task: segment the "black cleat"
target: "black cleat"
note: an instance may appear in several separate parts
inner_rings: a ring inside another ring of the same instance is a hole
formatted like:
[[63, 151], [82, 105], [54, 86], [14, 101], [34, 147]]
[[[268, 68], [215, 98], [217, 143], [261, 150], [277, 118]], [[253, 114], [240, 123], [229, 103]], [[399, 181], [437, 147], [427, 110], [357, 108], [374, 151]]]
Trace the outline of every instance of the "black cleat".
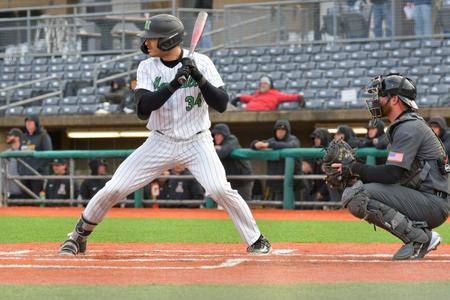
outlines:
[[268, 254], [271, 252], [272, 248], [270, 242], [262, 235], [261, 234], [257, 241], [247, 248], [247, 252], [250, 254], [254, 254], [258, 255], [263, 254]]
[[86, 251], [86, 241], [80, 243], [72, 239], [68, 239], [61, 245], [59, 250], [59, 254], [63, 256], [74, 256], [78, 254], [84, 254]]
[[441, 237], [438, 233], [433, 231], [431, 234], [431, 237], [429, 241], [425, 243], [413, 242], [404, 245], [394, 254], [393, 259], [396, 260], [417, 260], [421, 259], [428, 253], [433, 250], [436, 250], [441, 241]]

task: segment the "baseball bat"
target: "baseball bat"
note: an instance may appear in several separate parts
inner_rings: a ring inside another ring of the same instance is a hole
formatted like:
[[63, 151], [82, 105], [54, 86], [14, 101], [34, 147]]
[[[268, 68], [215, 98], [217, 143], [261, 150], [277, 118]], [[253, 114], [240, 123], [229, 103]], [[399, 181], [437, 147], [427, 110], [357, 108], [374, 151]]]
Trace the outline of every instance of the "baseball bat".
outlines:
[[[206, 22], [208, 15], [208, 13], [204, 11], [200, 11], [195, 22], [195, 23], [192, 34], [190, 48], [189, 47], [188, 57], [192, 59], [193, 55], [194, 52], [203, 32]], [[183, 84], [185, 83], [187, 79], [185, 76], [181, 76], [178, 80], [179, 84]]]

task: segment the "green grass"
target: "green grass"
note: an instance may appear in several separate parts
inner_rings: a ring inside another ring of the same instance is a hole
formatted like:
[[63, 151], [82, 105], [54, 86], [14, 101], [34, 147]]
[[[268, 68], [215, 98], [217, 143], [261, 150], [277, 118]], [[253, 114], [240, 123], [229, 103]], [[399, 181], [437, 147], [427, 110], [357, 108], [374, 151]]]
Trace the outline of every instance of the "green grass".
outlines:
[[[238, 234], [230, 220], [200, 220], [135, 218], [110, 218], [101, 223], [89, 239], [94, 242], [151, 242], [234, 243], [240, 242]], [[364, 222], [318, 221], [274, 221], [262, 220], [257, 222], [263, 232], [272, 242], [324, 242], [387, 243], [398, 242], [398, 240], [382, 230], [373, 231], [373, 226]], [[2, 231], [0, 238], [0, 243], [47, 242], [61, 242], [73, 228], [77, 219], [70, 217], [7, 217], [0, 217], [0, 227]], [[445, 241], [450, 241], [450, 224], [446, 223], [437, 229]]]
[[154, 285], [114, 286], [29, 286], [0, 285], [0, 299], [12, 300], [17, 299], [50, 300], [62, 299], [67, 300], [84, 299], [108, 300], [121, 299], [172, 299], [194, 300], [210, 299], [219, 300], [240, 299], [259, 300], [322, 299], [344, 299], [348, 300], [355, 299], [400, 299], [417, 300], [430, 299], [437, 300], [450, 298], [450, 282], [434, 282], [432, 283], [363, 283], [341, 284], [308, 284], [286, 285], [212, 285], [208, 286], [190, 285], [174, 285], [168, 286]]

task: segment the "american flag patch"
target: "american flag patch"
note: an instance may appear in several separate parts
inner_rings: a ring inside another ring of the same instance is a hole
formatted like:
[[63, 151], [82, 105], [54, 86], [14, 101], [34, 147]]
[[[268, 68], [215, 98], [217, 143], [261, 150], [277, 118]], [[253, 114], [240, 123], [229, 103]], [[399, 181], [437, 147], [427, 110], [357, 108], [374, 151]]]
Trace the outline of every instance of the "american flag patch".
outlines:
[[399, 162], [399, 163], [403, 161], [403, 153], [393, 152], [389, 152], [387, 160], [393, 162]]

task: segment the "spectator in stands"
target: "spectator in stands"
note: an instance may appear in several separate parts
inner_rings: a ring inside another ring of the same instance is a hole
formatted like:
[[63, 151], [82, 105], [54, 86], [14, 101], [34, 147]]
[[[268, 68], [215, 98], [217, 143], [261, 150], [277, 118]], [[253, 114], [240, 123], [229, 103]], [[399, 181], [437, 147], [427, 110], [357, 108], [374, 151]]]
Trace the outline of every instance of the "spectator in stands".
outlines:
[[135, 79], [131, 79], [130, 82], [130, 87], [129, 94], [125, 102], [123, 110], [125, 113], [130, 114], [135, 112], [135, 106], [134, 99], [135, 89], [137, 85], [137, 80]]
[[[6, 139], [6, 143], [10, 147], [5, 151], [21, 151], [22, 134], [23, 134], [21, 130], [17, 128], [12, 128], [8, 133]], [[25, 198], [24, 197], [22, 190], [13, 180], [8, 180], [8, 198], [15, 199]], [[18, 167], [18, 163], [17, 159], [13, 158], [8, 158], [8, 174], [12, 176], [19, 176]]]
[[126, 84], [125, 79], [121, 78], [114, 80], [111, 83], [111, 87], [109, 93], [108, 93], [104, 96], [105, 98], [105, 102], [109, 102], [111, 104], [116, 104], [120, 107], [118, 107], [119, 111], [122, 111], [125, 105], [130, 93], [129, 89]]
[[[165, 197], [170, 200], [194, 200], [198, 199], [200, 200], [204, 198], [204, 191], [200, 184], [194, 179], [168, 179], [168, 195]], [[180, 164], [176, 165], [171, 174], [178, 175], [190, 175], [190, 172], [186, 169], [184, 165]]]
[[292, 101], [297, 101], [300, 103], [300, 107], [304, 107], [304, 103], [303, 94], [289, 94], [283, 93], [276, 89], [273, 84], [273, 80], [269, 76], [265, 75], [261, 77], [259, 89], [252, 95], [248, 95], [244, 94], [239, 96], [232, 100], [232, 105], [237, 105], [239, 101], [245, 103], [246, 103], [245, 110], [248, 111], [259, 111], [276, 110], [278, 105], [283, 102]]
[[[49, 179], [46, 185], [45, 190], [46, 199], [70, 199], [70, 179]], [[67, 162], [63, 159], [57, 158], [52, 160], [52, 167], [53, 175], [61, 176], [68, 175], [67, 170]], [[76, 198], [75, 193], [74, 194], [74, 198]]]
[[[369, 121], [367, 128], [367, 133], [364, 139], [360, 143], [359, 147], [374, 147], [381, 150], [387, 148], [388, 142], [386, 135], [384, 131], [384, 122], [379, 119], [373, 119]], [[383, 164], [387, 161], [385, 157], [377, 157], [376, 160], [376, 164]]]
[[[231, 152], [235, 149], [241, 148], [237, 137], [230, 132], [228, 125], [221, 123], [214, 126], [212, 132], [215, 148], [220, 159], [225, 169], [227, 175], [252, 175], [251, 163], [247, 160], [236, 159], [231, 157]], [[253, 184], [253, 180], [229, 180], [231, 187], [239, 192], [243, 199], [250, 200], [252, 194]]]
[[385, 37], [389, 37], [392, 36], [392, 19], [391, 0], [371, 0], [374, 22], [374, 33], [375, 37], [383, 37], [383, 21], [384, 19], [385, 33]]
[[[273, 137], [266, 140], [256, 140], [251, 143], [251, 148], [255, 150], [262, 150], [271, 149], [275, 150], [289, 148], [300, 148], [300, 142], [298, 138], [291, 134], [291, 127], [289, 121], [285, 119], [276, 120], [273, 130]], [[270, 200], [283, 200], [283, 180], [268, 180], [267, 185], [269, 197]], [[285, 166], [285, 162], [284, 158], [279, 160], [271, 161], [267, 162], [268, 175], [284, 175]], [[294, 173], [297, 174], [301, 171], [301, 161], [296, 161]], [[295, 181], [294, 188], [296, 192], [301, 191], [302, 185], [299, 181]], [[296, 198], [298, 198], [298, 193], [296, 193]]]
[[[324, 180], [307, 180], [306, 182], [307, 190], [306, 201], [330, 201], [330, 192], [328, 187]], [[331, 136], [327, 129], [323, 128], [316, 128], [311, 135], [311, 139], [313, 140], [314, 148], [326, 148], [331, 140]], [[316, 159], [304, 159], [302, 162], [302, 174], [324, 174], [322, 167], [322, 161], [321, 157]]]
[[437, 116], [430, 118], [429, 124], [436, 135], [440, 138], [446, 149], [447, 154], [450, 158], [450, 132], [448, 128], [446, 120], [443, 117]]
[[356, 135], [351, 127], [347, 125], [342, 125], [337, 128], [337, 131], [334, 137], [334, 139], [342, 139], [346, 142], [353, 148], [358, 148], [360, 144], [360, 141]]
[[[88, 200], [92, 198], [97, 192], [99, 190], [105, 185], [108, 179], [99, 178], [97, 179], [87, 179], [82, 182], [80, 189], [80, 195], [82, 200]], [[103, 176], [107, 175], [107, 164], [104, 160], [96, 159], [92, 159], [89, 163], [89, 167], [91, 171], [91, 175], [96, 176], [96, 175]]]
[[[44, 127], [41, 126], [38, 115], [33, 115], [25, 117], [25, 130], [22, 136], [22, 145], [21, 149], [25, 151], [47, 151], [52, 150], [52, 142], [50, 137]], [[23, 158], [23, 161], [31, 167], [41, 175], [49, 175], [49, 160], [33, 158]], [[24, 180], [23, 183], [32, 191], [37, 195], [43, 190], [43, 180]], [[34, 175], [36, 174], [20, 163], [19, 168], [19, 175]]]
[[415, 34], [419, 36], [424, 35], [432, 35], [432, 0], [411, 0], [407, 5], [414, 8], [413, 18], [415, 23]]

